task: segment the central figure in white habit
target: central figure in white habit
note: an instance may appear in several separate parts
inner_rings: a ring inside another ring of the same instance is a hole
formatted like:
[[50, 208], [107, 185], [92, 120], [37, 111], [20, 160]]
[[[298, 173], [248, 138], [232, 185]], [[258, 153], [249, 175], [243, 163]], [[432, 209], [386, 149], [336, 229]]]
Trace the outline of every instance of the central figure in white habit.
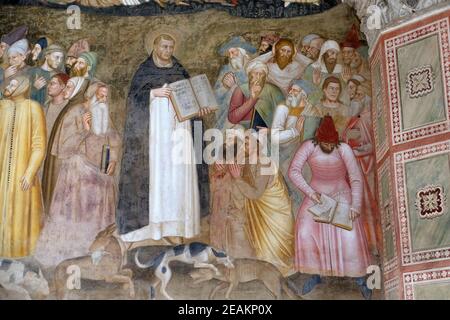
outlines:
[[[119, 203], [117, 213], [117, 225], [123, 241], [134, 242], [150, 239], [157, 240], [166, 239], [170, 243], [180, 243], [185, 238], [192, 238], [199, 235], [201, 211], [209, 211], [207, 181], [208, 174], [207, 166], [200, 164], [202, 159], [196, 160], [192, 135], [193, 121], [179, 121], [170, 97], [172, 90], [168, 85], [174, 82], [189, 78], [189, 74], [173, 55], [175, 44], [174, 38], [167, 34], [161, 34], [153, 41], [153, 50], [148, 58], [139, 68], [133, 78], [128, 98], [127, 122], [125, 128], [125, 147], [121, 174]], [[198, 116], [201, 117], [213, 111], [209, 108], [201, 108]]]

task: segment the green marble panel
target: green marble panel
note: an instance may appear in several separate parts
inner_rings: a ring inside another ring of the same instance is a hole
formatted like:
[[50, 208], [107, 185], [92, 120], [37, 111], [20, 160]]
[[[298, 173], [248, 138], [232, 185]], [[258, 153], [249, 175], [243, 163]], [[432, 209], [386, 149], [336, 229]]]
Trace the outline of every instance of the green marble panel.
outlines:
[[406, 163], [405, 168], [409, 215], [409, 225], [413, 251], [441, 248], [450, 246], [450, 213], [447, 205], [442, 216], [437, 217], [430, 219], [421, 218], [415, 204], [417, 191], [428, 185], [435, 185], [443, 187], [444, 192], [449, 200], [450, 180], [449, 154], [442, 154], [427, 158]]
[[414, 296], [416, 300], [450, 300], [450, 281], [441, 281], [443, 282], [438, 282], [423, 284], [415, 284], [413, 288], [414, 288]]
[[[441, 68], [441, 59], [438, 39], [438, 35], [433, 35], [409, 44], [408, 44], [397, 49], [397, 61], [399, 78], [401, 110], [402, 118], [402, 130], [417, 128], [425, 125], [446, 120], [446, 110]], [[415, 68], [427, 65], [431, 65], [434, 76], [434, 90], [431, 92], [421, 97], [411, 97], [407, 90], [406, 84], [409, 72]]]

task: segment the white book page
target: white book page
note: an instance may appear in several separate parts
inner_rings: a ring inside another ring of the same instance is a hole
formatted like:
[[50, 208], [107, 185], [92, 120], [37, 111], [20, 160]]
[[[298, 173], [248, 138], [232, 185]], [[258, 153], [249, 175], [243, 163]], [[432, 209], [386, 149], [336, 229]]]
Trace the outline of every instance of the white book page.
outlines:
[[321, 202], [320, 204], [316, 204], [308, 209], [315, 217], [314, 218], [315, 221], [326, 222], [330, 222], [333, 216], [334, 211], [337, 205], [337, 201], [332, 198], [322, 193], [321, 198]]
[[208, 107], [215, 109], [218, 108], [218, 104], [211, 86], [209, 80], [205, 74], [201, 74], [190, 78], [191, 85], [195, 92], [196, 97], [199, 104], [201, 108]]
[[332, 223], [335, 225], [345, 229], [350, 230], [353, 228], [353, 223], [351, 219], [350, 218], [350, 204], [339, 202], [337, 208], [336, 208]]
[[173, 105], [174, 105], [179, 121], [183, 121], [197, 114], [199, 110], [199, 106], [197, 102], [196, 97], [194, 93], [190, 84], [189, 80], [181, 80], [176, 82], [169, 84], [169, 87], [173, 89], [171, 97]]

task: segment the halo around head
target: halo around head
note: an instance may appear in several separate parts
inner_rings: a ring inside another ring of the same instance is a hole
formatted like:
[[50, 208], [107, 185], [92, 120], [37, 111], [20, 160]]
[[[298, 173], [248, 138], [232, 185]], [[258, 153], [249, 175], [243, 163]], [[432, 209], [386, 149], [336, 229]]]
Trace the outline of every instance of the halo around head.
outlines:
[[166, 34], [172, 37], [175, 41], [175, 49], [174, 53], [175, 57], [180, 51], [180, 46], [184, 39], [184, 38], [181, 32], [171, 26], [161, 25], [145, 34], [144, 39], [144, 46], [149, 56], [153, 50], [153, 44], [155, 39], [162, 34]]

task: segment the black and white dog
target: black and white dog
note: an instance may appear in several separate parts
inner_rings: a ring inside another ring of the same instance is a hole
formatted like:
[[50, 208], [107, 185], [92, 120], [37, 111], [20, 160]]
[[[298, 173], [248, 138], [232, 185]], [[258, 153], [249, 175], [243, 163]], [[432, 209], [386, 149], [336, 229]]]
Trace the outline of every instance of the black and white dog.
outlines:
[[207, 244], [196, 242], [192, 242], [194, 243], [179, 245], [160, 253], [149, 261], [145, 263], [140, 263], [139, 258], [140, 249], [139, 248], [135, 255], [135, 262], [138, 267], [143, 269], [150, 268], [154, 268], [154, 275], [156, 278], [152, 284], [151, 291], [151, 298], [154, 299], [154, 289], [161, 283], [160, 291], [169, 301], [174, 299], [166, 292], [166, 288], [172, 276], [172, 272], [169, 264], [173, 261], [177, 261], [189, 264], [193, 264], [194, 268], [208, 268], [212, 270], [218, 275], [220, 274], [219, 270], [213, 264], [222, 264], [228, 268], [234, 268], [232, 261], [224, 252], [217, 250]]

